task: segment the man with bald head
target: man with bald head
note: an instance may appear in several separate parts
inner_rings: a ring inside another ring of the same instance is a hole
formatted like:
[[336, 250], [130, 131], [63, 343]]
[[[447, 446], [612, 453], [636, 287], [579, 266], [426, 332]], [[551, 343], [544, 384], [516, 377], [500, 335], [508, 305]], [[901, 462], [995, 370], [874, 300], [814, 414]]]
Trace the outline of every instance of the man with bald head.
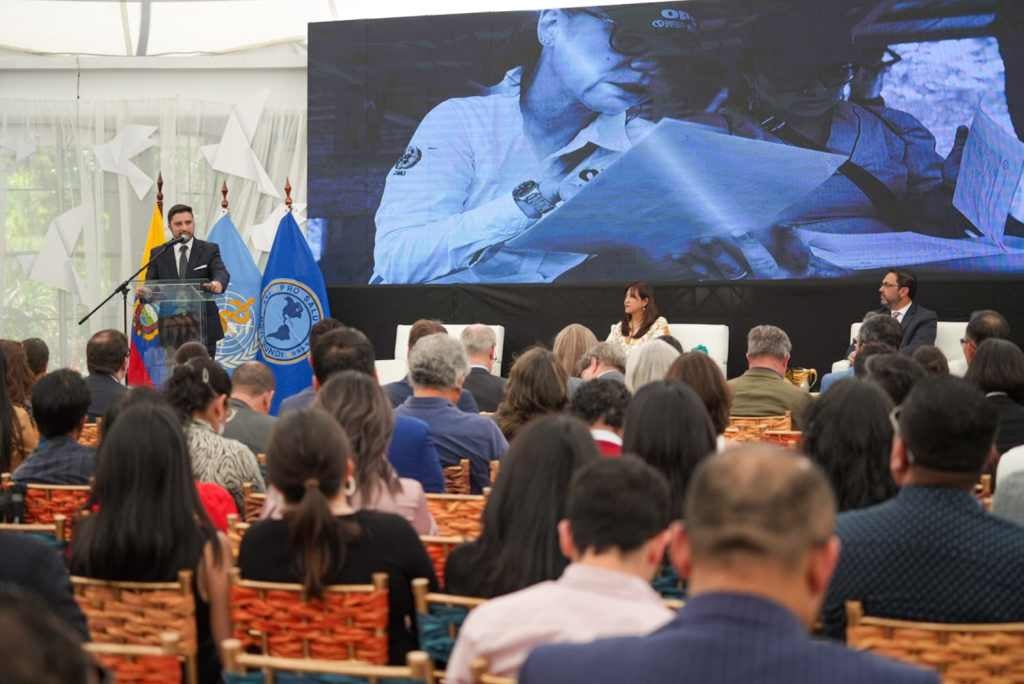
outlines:
[[229, 402], [229, 413], [224, 431], [226, 437], [240, 441], [257, 454], [266, 453], [270, 435], [276, 420], [269, 412], [276, 386], [274, 375], [265, 364], [255, 361], [250, 361], [237, 366], [232, 376], [232, 390]]
[[822, 470], [803, 457], [776, 447], [761, 444], [739, 446], [707, 459], [698, 467], [688, 487], [683, 525], [674, 530], [669, 555], [679, 575], [688, 579], [689, 599], [673, 621], [648, 636], [608, 639], [581, 645], [544, 646], [534, 651], [519, 674], [521, 684], [540, 682], [580, 683], [623, 682], [657, 684], [682, 681], [709, 684], [754, 681], [768, 684], [802, 682], [875, 682], [910, 683], [939, 682], [937, 674], [846, 649], [839, 645], [810, 639], [807, 631], [815, 622], [840, 552], [834, 531], [837, 503]]

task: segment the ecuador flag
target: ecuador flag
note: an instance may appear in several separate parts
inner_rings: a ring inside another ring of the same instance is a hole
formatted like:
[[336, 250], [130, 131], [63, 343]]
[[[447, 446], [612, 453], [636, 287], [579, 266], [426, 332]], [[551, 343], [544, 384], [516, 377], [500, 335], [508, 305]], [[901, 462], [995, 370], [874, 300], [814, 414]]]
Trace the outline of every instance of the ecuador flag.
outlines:
[[[166, 354], [160, 343], [156, 309], [152, 306], [136, 300], [132, 320], [130, 346], [130, 357], [127, 378], [127, 385], [149, 385], [160, 384], [166, 365]], [[155, 204], [145, 247], [141, 256], [140, 266], [148, 261], [151, 250], [161, 245], [167, 240], [160, 208]], [[144, 271], [139, 278], [145, 279]]]

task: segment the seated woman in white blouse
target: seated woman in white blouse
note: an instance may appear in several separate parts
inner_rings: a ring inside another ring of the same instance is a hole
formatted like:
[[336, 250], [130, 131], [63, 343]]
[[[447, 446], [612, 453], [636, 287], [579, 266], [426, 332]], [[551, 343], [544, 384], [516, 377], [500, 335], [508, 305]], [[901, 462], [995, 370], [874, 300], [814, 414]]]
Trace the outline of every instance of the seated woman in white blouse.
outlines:
[[658, 315], [658, 311], [654, 298], [653, 290], [646, 282], [632, 282], [626, 287], [624, 302], [624, 315], [621, 322], [613, 324], [606, 341], [617, 345], [627, 354], [633, 349], [650, 340], [671, 334], [665, 318]]

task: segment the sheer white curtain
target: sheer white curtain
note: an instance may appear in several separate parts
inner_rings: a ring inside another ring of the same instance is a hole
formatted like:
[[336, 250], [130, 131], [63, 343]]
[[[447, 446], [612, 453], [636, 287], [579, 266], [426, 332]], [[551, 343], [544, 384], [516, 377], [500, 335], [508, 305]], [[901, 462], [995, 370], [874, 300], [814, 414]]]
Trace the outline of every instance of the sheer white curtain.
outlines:
[[[255, 182], [213, 171], [200, 151], [200, 146], [219, 143], [232, 107], [227, 104], [182, 99], [99, 101], [25, 101], [0, 99], [0, 215], [5, 219], [0, 236], [0, 337], [15, 339], [40, 336], [51, 348], [51, 366], [72, 366], [83, 370], [86, 339], [98, 329], [123, 327], [120, 296], [109, 303], [83, 326], [76, 322], [139, 266], [155, 201], [157, 172], [163, 172], [164, 211], [177, 202], [194, 207], [198, 236], [204, 237], [220, 215], [220, 185], [227, 180], [231, 215], [245, 239], [254, 223], [261, 221], [284, 199], [262, 194]], [[252, 149], [278, 189], [290, 178], [296, 203], [305, 203], [306, 153], [306, 113], [304, 101], [291, 109], [264, 109], [252, 141]], [[81, 297], [29, 279], [31, 263], [42, 246], [50, 223], [63, 213], [83, 204], [89, 209], [71, 258], [82, 283]], [[141, 201], [125, 176], [101, 170], [93, 146], [110, 141], [125, 125], [156, 125], [155, 144], [130, 160], [155, 183]]]

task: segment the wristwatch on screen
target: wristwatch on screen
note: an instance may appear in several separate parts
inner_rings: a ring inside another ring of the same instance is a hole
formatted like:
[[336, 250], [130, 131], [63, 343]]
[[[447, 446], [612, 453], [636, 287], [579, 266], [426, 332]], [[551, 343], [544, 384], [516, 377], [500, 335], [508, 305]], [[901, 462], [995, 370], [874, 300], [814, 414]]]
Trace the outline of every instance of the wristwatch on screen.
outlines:
[[528, 180], [517, 186], [513, 191], [513, 198], [516, 204], [526, 216], [532, 219], [538, 219], [545, 213], [555, 208], [555, 204], [549, 201], [541, 192], [539, 184], [536, 181]]

